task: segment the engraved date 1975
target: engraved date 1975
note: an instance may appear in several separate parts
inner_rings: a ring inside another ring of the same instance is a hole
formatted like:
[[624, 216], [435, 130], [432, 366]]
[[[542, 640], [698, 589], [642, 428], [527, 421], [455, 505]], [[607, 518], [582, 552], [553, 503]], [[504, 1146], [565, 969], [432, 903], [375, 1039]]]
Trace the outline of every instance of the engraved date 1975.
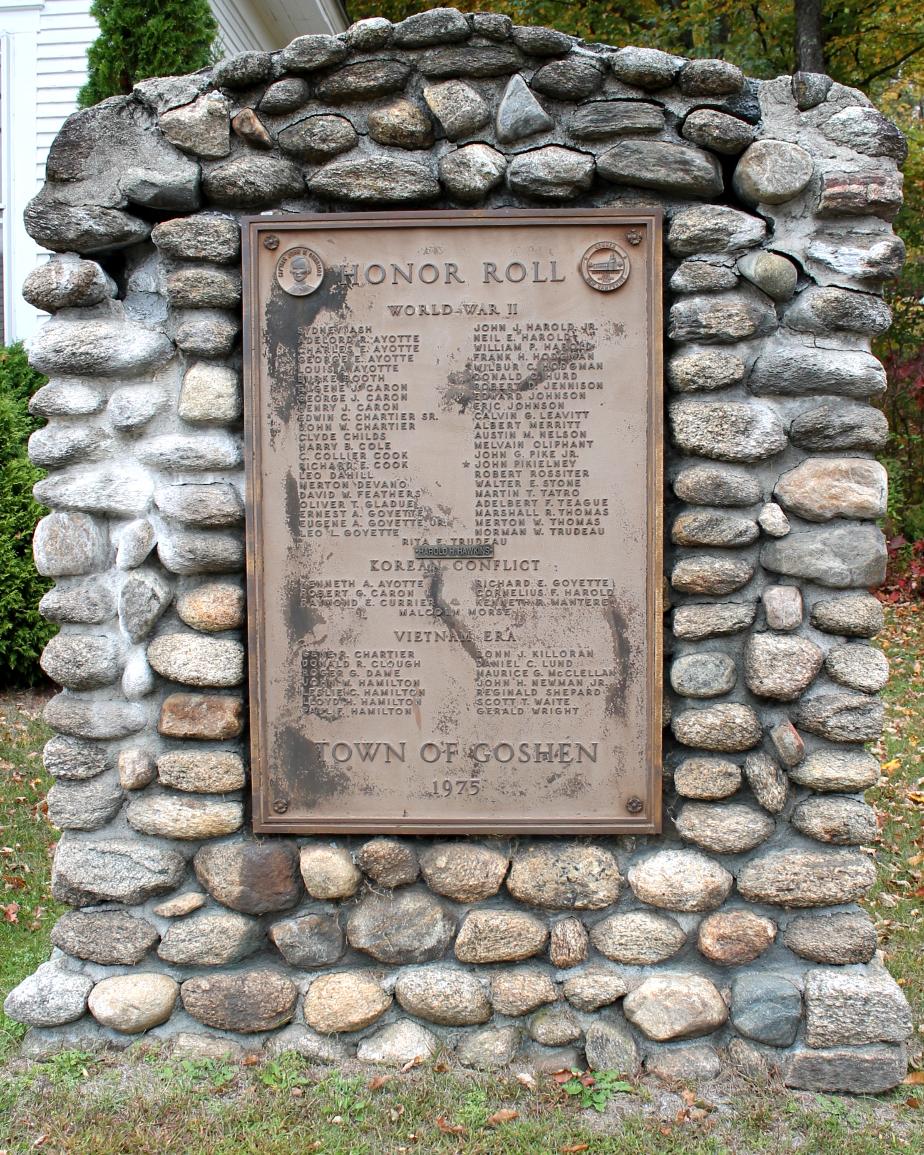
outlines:
[[442, 779], [433, 779], [432, 784], [432, 795], [448, 798], [454, 796], [473, 796], [479, 794], [481, 789], [481, 782], [479, 778], [446, 778]]

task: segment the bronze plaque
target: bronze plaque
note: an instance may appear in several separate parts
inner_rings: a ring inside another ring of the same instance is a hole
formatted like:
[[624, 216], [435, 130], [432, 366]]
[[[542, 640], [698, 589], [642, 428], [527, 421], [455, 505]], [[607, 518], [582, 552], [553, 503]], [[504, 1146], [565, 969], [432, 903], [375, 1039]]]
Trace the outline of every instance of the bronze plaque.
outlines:
[[254, 827], [259, 832], [558, 833], [658, 831], [660, 814], [661, 365], [660, 214], [590, 209], [569, 211], [427, 212], [296, 215], [250, 218], [245, 231], [249, 646]]

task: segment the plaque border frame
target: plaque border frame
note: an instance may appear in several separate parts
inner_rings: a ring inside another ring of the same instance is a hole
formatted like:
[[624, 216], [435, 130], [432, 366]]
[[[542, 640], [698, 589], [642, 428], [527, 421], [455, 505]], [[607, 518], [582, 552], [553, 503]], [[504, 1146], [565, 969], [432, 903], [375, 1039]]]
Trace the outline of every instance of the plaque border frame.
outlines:
[[[248, 688], [252, 829], [257, 834], [508, 835], [614, 835], [661, 834], [662, 824], [663, 605], [664, 442], [663, 309], [663, 211], [658, 205], [632, 210], [619, 208], [420, 210], [278, 213], [242, 216], [243, 366]], [[265, 668], [265, 632], [259, 628], [263, 610], [262, 585], [257, 573], [263, 569], [262, 502], [262, 464], [259, 439], [253, 435], [261, 410], [260, 330], [258, 264], [254, 257], [262, 233], [284, 234], [309, 227], [337, 229], [418, 227], [429, 223], [443, 227], [493, 227], [573, 223], [579, 221], [643, 226], [652, 249], [648, 263], [649, 323], [648, 327], [649, 373], [647, 408], [647, 495], [654, 508], [648, 520], [646, 563], [650, 577], [645, 597], [650, 626], [646, 659], [648, 705], [646, 720], [645, 795], [639, 815], [564, 821], [553, 818], [505, 819], [496, 822], [474, 818], [293, 819], [275, 810], [269, 795], [263, 744], [265, 717], [262, 673]]]

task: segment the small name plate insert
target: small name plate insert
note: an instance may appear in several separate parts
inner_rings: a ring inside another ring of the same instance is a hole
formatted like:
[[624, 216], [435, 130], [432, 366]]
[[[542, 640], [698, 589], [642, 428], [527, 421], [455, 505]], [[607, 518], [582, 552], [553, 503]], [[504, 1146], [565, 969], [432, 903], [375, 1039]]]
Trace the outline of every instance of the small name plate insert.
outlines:
[[427, 212], [262, 216], [245, 224], [245, 361], [250, 712], [255, 831], [286, 833], [534, 833], [655, 832], [660, 820], [661, 579], [661, 221], [657, 212], [584, 211]]

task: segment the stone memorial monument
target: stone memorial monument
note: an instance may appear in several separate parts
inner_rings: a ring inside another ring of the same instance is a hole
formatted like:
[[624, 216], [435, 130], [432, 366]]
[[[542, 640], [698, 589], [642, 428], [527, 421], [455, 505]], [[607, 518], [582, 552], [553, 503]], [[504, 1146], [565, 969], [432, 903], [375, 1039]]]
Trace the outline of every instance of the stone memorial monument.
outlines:
[[49, 818], [63, 831], [54, 861], [53, 894], [73, 908], [53, 928], [54, 956], [7, 997], [6, 1013], [31, 1026], [25, 1050], [150, 1038], [396, 1064], [446, 1049], [464, 1066], [579, 1065], [681, 1078], [777, 1068], [792, 1088], [879, 1092], [902, 1080], [911, 1021], [905, 998], [880, 961], [872, 921], [856, 904], [874, 882], [875, 815], [862, 796], [880, 772], [865, 744], [879, 735], [887, 660], [869, 643], [883, 619], [869, 588], [884, 577], [884, 416], [870, 404], [886, 386], [868, 342], [891, 322], [880, 291], [904, 259], [889, 223], [900, 206], [903, 136], [860, 94], [816, 74], [750, 81], [731, 63], [595, 45], [495, 15], [436, 9], [398, 23], [366, 19], [341, 36], [304, 36], [277, 54], [245, 53], [192, 76], [153, 80], [69, 118], [49, 153], [46, 184], [26, 213], [30, 234], [56, 254], [26, 281], [27, 299], [54, 315], [31, 344], [31, 363], [50, 378], [31, 404], [49, 422], [30, 441], [46, 515], [34, 534], [37, 568], [57, 581], [41, 608], [61, 628], [41, 660], [62, 691], [48, 705]]

